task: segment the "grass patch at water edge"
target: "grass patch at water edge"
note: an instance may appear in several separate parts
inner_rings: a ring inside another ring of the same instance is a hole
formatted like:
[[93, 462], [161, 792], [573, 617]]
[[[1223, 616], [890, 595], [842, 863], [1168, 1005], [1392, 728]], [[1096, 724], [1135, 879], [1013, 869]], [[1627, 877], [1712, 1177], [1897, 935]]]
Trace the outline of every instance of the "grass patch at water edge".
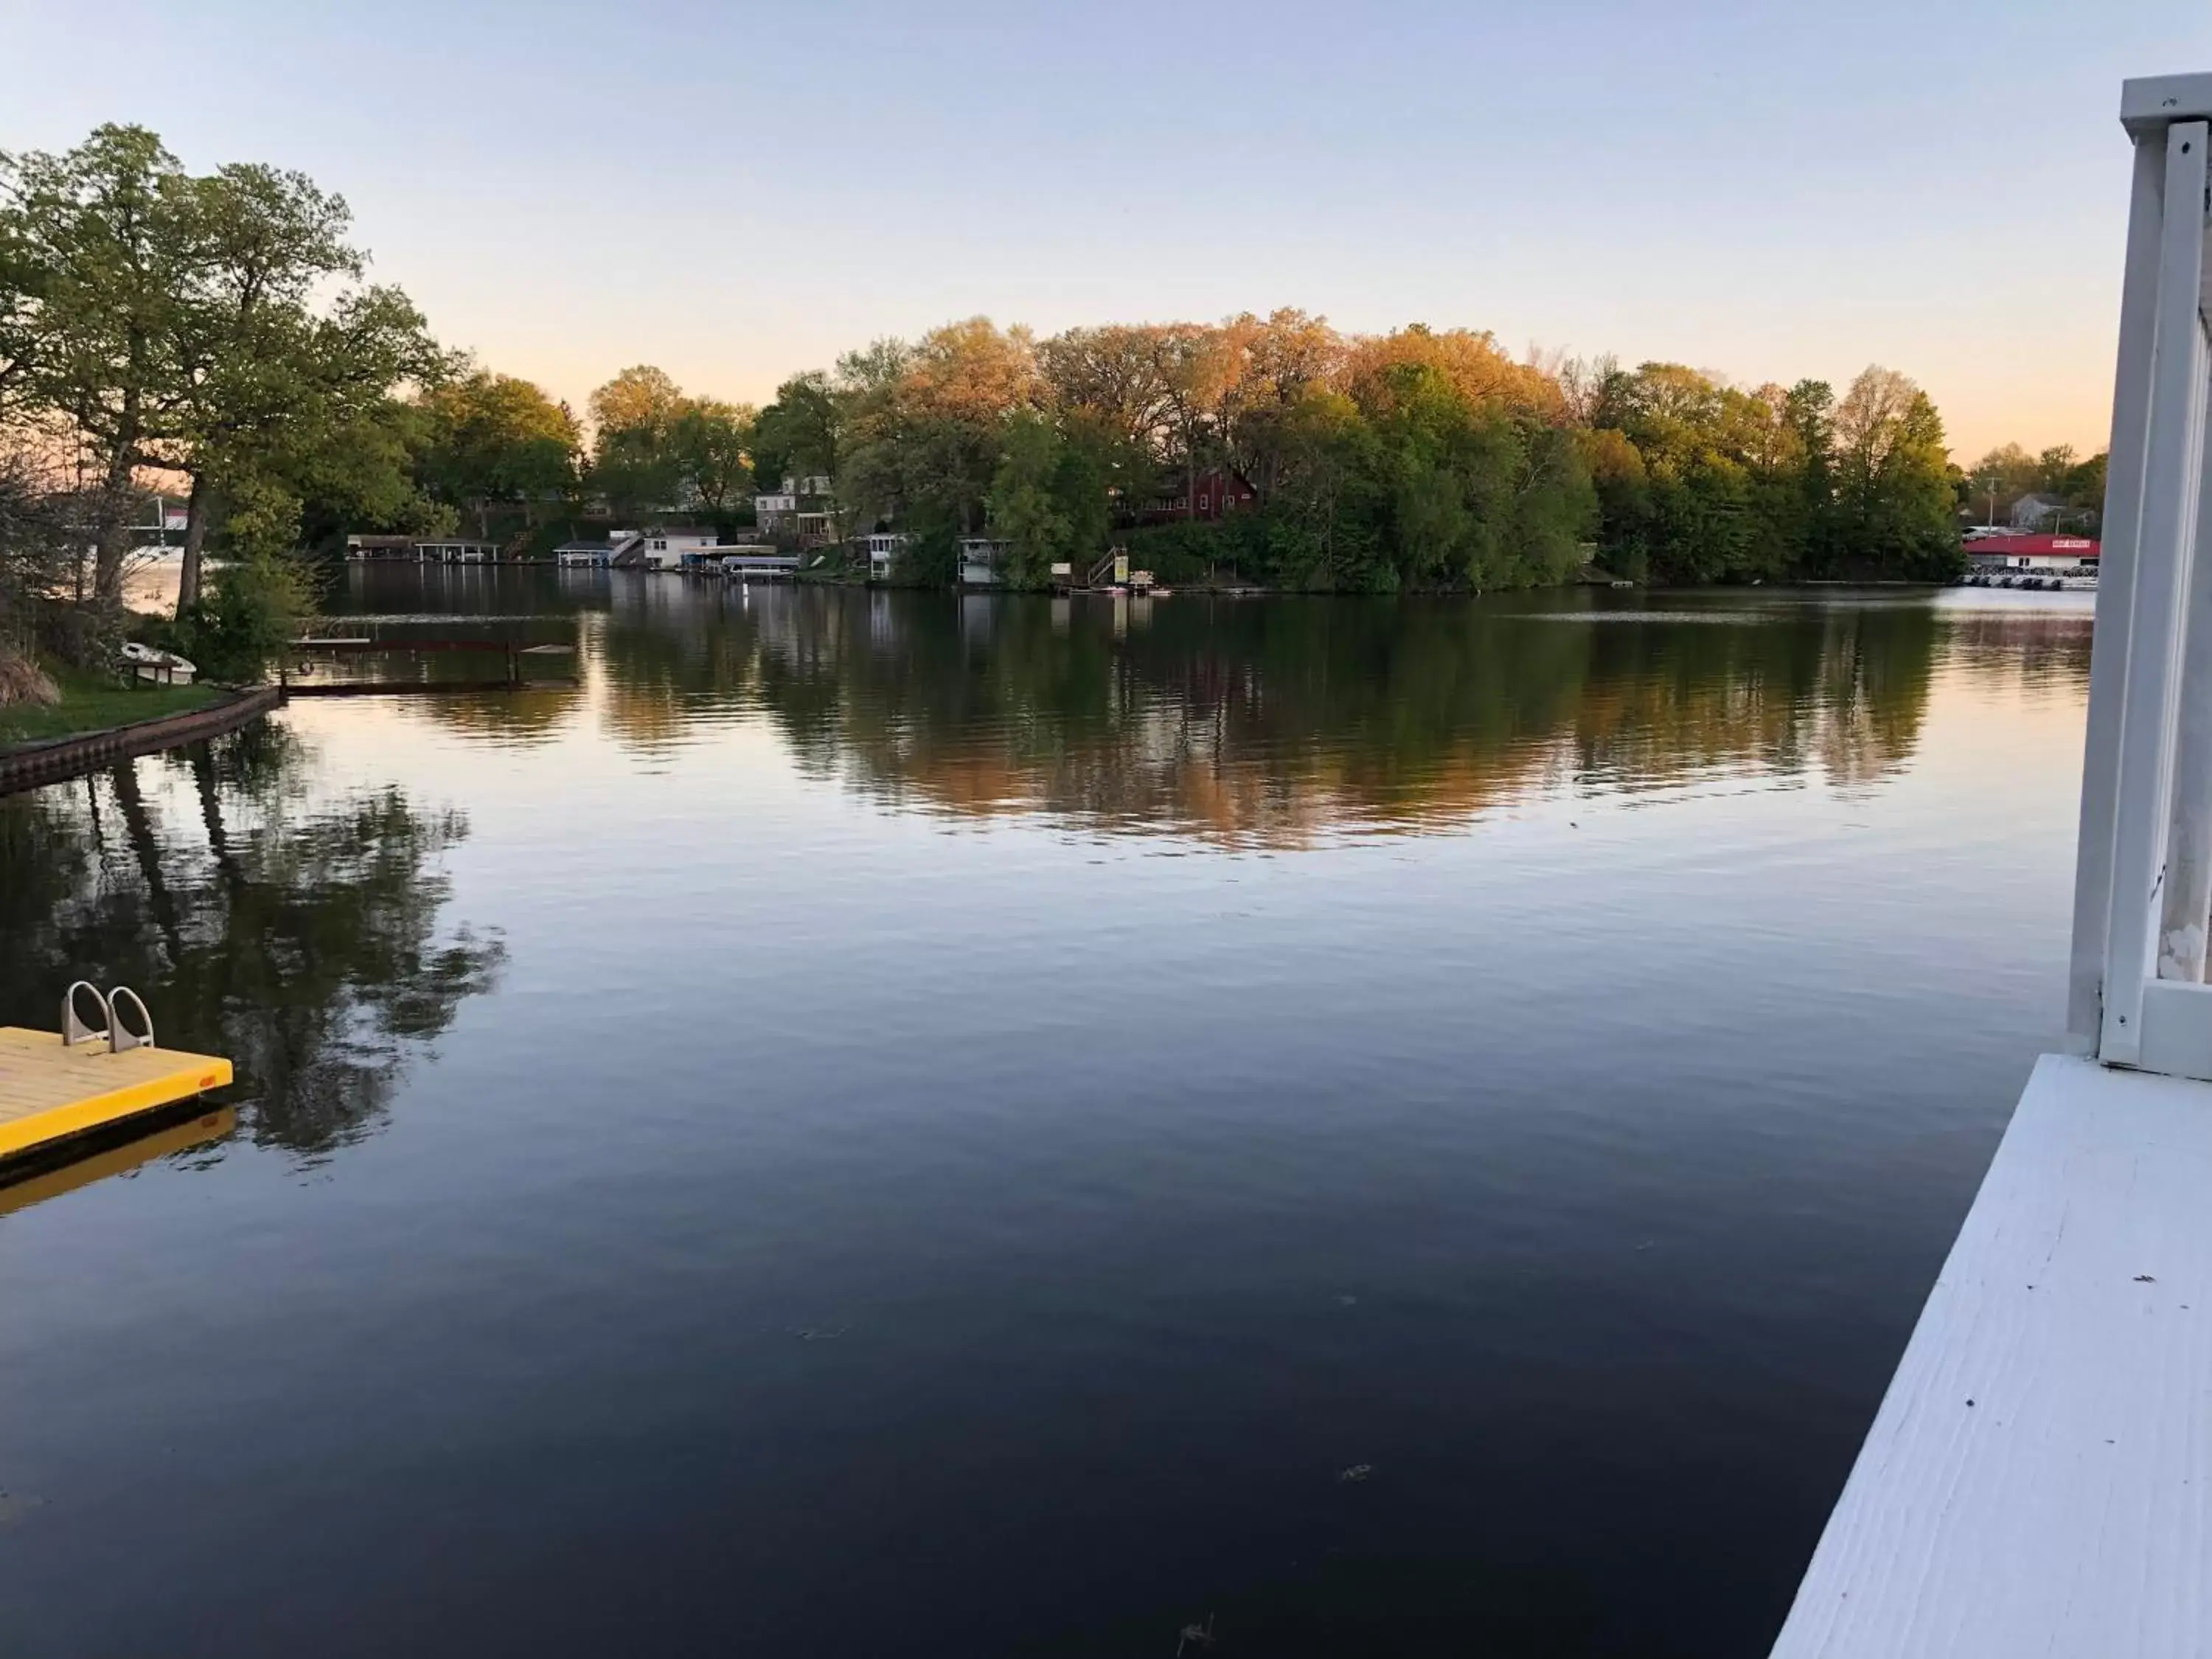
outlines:
[[205, 707], [222, 696], [222, 688], [206, 684], [185, 686], [125, 685], [103, 676], [61, 672], [52, 676], [63, 694], [60, 702], [51, 704], [17, 703], [0, 708], [0, 749], [111, 728]]

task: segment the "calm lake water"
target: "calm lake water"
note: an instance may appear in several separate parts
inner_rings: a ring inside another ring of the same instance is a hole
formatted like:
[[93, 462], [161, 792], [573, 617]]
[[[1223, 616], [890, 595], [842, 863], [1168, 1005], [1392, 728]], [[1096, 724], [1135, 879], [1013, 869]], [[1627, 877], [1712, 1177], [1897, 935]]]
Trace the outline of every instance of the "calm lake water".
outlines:
[[1044, 600], [704, 586], [671, 576], [355, 571], [354, 611], [519, 615], [576, 683], [519, 693], [306, 701], [228, 740], [0, 803], [0, 1021], [46, 1026], [75, 975], [143, 990], [165, 1042], [235, 1056], [234, 1123], [198, 1148], [118, 1154], [105, 1178], [0, 1194], [0, 1652], [45, 1656], [1160, 1655], [1210, 1620], [1213, 1655], [1762, 1656], [2036, 1052], [2057, 1038], [2090, 621], [2086, 597], [1972, 593], [1548, 594], [1478, 602]]

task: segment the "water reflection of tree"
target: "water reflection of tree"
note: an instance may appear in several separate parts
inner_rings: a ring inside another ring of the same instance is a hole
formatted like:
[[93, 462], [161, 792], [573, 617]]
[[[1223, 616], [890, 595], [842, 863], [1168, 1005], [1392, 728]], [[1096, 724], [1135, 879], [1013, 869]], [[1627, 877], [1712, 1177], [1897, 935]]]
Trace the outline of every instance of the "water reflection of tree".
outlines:
[[1181, 598], [1145, 605], [800, 591], [760, 591], [741, 607], [712, 599], [612, 626], [601, 643], [610, 729], [628, 742], [658, 749], [714, 705], [766, 710], [808, 767], [890, 799], [916, 799], [963, 816], [1040, 810], [1103, 828], [1159, 828], [1280, 844], [1344, 829], [1401, 830], [1455, 821], [1554, 785], [1663, 789], [1716, 775], [1818, 775], [1841, 787], [1880, 779], [1911, 754], [1923, 720], [1943, 624], [1927, 605], [1788, 605], [1613, 622], [1555, 597], [1536, 605], [1279, 599], [1252, 603]]
[[560, 737], [575, 717], [576, 691], [566, 684], [509, 690], [501, 690], [427, 696], [418, 700], [415, 709], [426, 719], [463, 737], [508, 748], [526, 748], [550, 743]]
[[181, 754], [120, 766], [100, 776], [0, 802], [0, 931], [10, 945], [0, 960], [0, 1018], [50, 1027], [62, 987], [74, 976], [135, 986], [147, 995], [164, 1042], [224, 1053], [235, 1062], [242, 1123], [256, 1139], [317, 1155], [372, 1131], [410, 1053], [448, 1027], [462, 999], [490, 985], [504, 958], [501, 942], [461, 929], [441, 937], [438, 922], [451, 890], [438, 862], [468, 831], [459, 814], [420, 812], [395, 786], [330, 795], [315, 788], [307, 759], [285, 726], [265, 723]]
[[2085, 610], [1960, 611], [1954, 620], [1950, 638], [1952, 659], [1985, 680], [1996, 679], [2025, 685], [2065, 687], [2086, 696], [2089, 677], [2094, 614]]
[[1828, 781], [1842, 787], [1869, 781], [1895, 769], [1911, 752], [1924, 719], [1939, 640], [1937, 617], [1926, 606], [1869, 607], [1800, 606], [1732, 617], [1724, 611], [1671, 624], [1591, 622], [1589, 689], [1577, 715], [1577, 771], [1587, 779], [1628, 788], [1668, 787], [1709, 776], [1757, 773], [1790, 777], [1817, 765]]

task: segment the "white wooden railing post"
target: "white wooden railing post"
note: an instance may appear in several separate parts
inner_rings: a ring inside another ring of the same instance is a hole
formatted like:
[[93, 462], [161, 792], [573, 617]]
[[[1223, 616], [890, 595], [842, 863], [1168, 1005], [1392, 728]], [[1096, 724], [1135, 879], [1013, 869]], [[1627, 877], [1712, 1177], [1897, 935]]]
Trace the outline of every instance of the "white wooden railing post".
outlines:
[[2196, 526], [2181, 623], [2184, 635], [2178, 689], [2166, 855], [2157, 945], [2156, 975], [2161, 980], [2200, 983], [2205, 979], [2208, 925], [2212, 925], [2212, 443], [2203, 443], [2196, 490]]
[[2169, 818], [2182, 609], [2196, 538], [2197, 497], [2202, 464], [2207, 357], [2200, 312], [2203, 276], [2208, 125], [2199, 119], [2172, 121], [2165, 130], [2165, 173], [2141, 507], [2128, 618], [2113, 804], [2112, 854], [2099, 1057], [2110, 1064], [2133, 1066], [2141, 1055], [2143, 984], [2153, 966], [2154, 917], [2159, 908]]
[[2099, 1043], [2112, 890], [2113, 811], [2118, 770], [2120, 714], [2126, 676], [2128, 634], [2140, 523], [2166, 168], [2164, 132], [2135, 135], [2132, 179], [2096, 612], [2095, 636], [2081, 795], [2067, 1027], [2070, 1050], [2094, 1056]]

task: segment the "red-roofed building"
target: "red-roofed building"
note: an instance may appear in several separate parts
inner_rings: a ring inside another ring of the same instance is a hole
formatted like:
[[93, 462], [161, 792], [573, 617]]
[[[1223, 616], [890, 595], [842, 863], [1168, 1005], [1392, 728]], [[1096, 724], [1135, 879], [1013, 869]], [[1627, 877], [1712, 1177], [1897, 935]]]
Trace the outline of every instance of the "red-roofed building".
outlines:
[[1146, 504], [1137, 514], [1139, 522], [1149, 526], [1189, 519], [1215, 521], [1229, 513], [1257, 504], [1257, 492], [1242, 476], [1231, 470], [1213, 469], [1198, 473], [1189, 495], [1184, 493], [1185, 481], [1178, 477], [1167, 490]]
[[2044, 534], [1973, 536], [1964, 543], [1963, 550], [1978, 572], [2020, 572], [2051, 575], [2094, 574], [2099, 566], [2100, 543], [2092, 538]]

